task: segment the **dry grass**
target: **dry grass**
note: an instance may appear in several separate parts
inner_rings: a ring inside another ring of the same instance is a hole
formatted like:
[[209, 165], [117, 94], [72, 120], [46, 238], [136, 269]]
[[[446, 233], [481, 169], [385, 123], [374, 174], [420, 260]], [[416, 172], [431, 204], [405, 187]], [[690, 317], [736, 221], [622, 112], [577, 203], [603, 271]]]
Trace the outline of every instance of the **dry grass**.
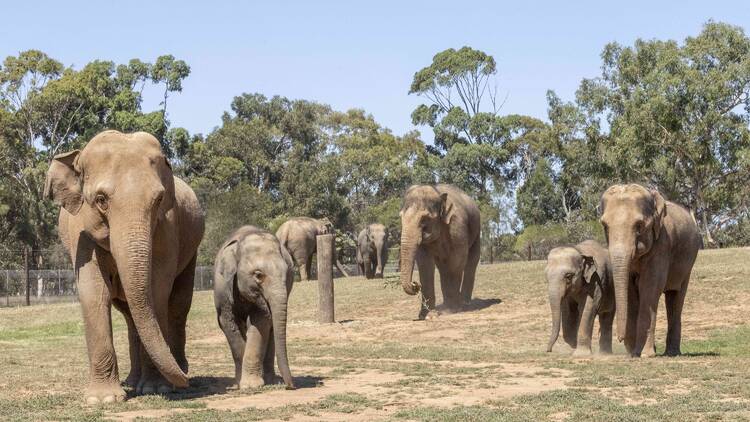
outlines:
[[[683, 357], [634, 360], [624, 357], [621, 345], [615, 345], [615, 356], [575, 360], [561, 340], [552, 353], [543, 353], [550, 324], [542, 261], [509, 263], [479, 267], [474, 310], [429, 321], [415, 321], [419, 298], [406, 296], [392, 279], [370, 281], [355, 277], [336, 280], [336, 325], [320, 325], [315, 322], [316, 283], [296, 283], [291, 299], [289, 336], [292, 371], [301, 388], [290, 392], [273, 385], [256, 392], [240, 392], [231, 387], [233, 368], [228, 347], [216, 323], [211, 292], [196, 293], [189, 321], [188, 355], [191, 365], [191, 388], [175, 395], [130, 398], [127, 402], [100, 407], [86, 407], [80, 398], [88, 374], [80, 311], [77, 304], [60, 304], [0, 310], [0, 420], [79, 420], [152, 418], [167, 417], [179, 420], [563, 420], [750, 420], [750, 387], [746, 376], [750, 360], [750, 325], [746, 325], [750, 299], [750, 249], [702, 251], [694, 271], [684, 315]], [[117, 315], [114, 321], [121, 377], [128, 373], [127, 343], [122, 319]], [[662, 306], [657, 327], [657, 347], [663, 351], [666, 325]]]

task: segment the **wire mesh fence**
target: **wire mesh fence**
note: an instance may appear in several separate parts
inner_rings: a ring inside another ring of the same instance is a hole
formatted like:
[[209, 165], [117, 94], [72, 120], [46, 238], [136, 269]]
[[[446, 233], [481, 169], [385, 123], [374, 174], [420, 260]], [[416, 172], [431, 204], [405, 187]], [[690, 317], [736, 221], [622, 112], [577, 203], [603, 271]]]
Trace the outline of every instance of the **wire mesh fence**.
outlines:
[[[60, 246], [59, 248], [38, 250], [0, 250], [0, 307], [17, 306], [77, 301], [77, 288], [75, 272], [67, 254]], [[194, 285], [196, 291], [213, 289], [213, 266], [196, 266]], [[346, 262], [334, 267], [334, 277], [353, 276], [361, 275], [356, 262]], [[398, 247], [389, 249], [389, 258], [383, 273], [397, 273], [399, 270]], [[315, 271], [316, 265], [311, 267]]]

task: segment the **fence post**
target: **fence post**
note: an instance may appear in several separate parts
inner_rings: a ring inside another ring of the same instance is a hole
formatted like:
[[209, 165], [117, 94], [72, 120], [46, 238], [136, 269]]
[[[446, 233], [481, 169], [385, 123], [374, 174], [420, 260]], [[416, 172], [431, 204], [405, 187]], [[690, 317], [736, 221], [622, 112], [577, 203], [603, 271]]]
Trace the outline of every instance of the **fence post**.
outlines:
[[30, 283], [29, 262], [29, 258], [28, 247], [24, 247], [24, 267], [26, 286], [26, 306], [30, 306], [30, 290], [31, 288]]
[[334, 312], [334, 287], [333, 283], [334, 247], [334, 238], [332, 234], [317, 235], [317, 270], [319, 302], [319, 311], [318, 315], [320, 323], [335, 323]]
[[490, 244], [490, 264], [493, 264], [494, 262], [494, 251], [493, 244]]
[[6, 295], [6, 306], [9, 306], [9, 297], [10, 293], [9, 286], [9, 270], [5, 269], [6, 275], [5, 291]]
[[532, 248], [530, 243], [528, 246], [528, 260], [531, 261], [532, 257]]

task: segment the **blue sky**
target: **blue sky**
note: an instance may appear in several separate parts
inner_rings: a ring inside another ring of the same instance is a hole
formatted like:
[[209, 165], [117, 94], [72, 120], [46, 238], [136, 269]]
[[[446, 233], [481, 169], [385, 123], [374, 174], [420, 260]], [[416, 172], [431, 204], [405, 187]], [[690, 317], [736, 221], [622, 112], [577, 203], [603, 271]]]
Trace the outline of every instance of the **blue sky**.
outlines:
[[[681, 39], [699, 32], [703, 23], [712, 18], [750, 29], [750, 5], [745, 1], [544, 1], [507, 2], [373, 1], [228, 2], [216, 0], [199, 2], [17, 1], [2, 6], [3, 22], [0, 26], [0, 58], [31, 48], [40, 49], [68, 65], [79, 67], [94, 59], [106, 59], [121, 63], [135, 57], [152, 62], [160, 54], [172, 54], [185, 61], [193, 68], [182, 93], [170, 97], [169, 111], [172, 124], [205, 134], [220, 123], [221, 113], [228, 109], [232, 97], [246, 91], [326, 102], [336, 109], [363, 108], [398, 135], [413, 129], [409, 115], [421, 99], [407, 94], [413, 73], [430, 63], [432, 56], [443, 49], [467, 45], [494, 55], [499, 67], [499, 92], [508, 98], [501, 112], [526, 114], [546, 119], [545, 90], [553, 89], [566, 100], [572, 98], [581, 78], [599, 75], [601, 49], [610, 40], [629, 45], [637, 38]], [[144, 109], [154, 109], [160, 100], [154, 91], [147, 92]], [[422, 127], [426, 140], [431, 138]]]

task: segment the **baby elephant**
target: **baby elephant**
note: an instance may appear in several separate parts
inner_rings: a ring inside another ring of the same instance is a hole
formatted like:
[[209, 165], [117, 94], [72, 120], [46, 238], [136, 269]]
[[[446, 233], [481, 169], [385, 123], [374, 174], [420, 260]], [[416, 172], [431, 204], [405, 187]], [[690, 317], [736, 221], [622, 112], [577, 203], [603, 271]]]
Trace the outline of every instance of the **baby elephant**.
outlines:
[[293, 281], [293, 266], [291, 257], [275, 236], [254, 226], [243, 226], [234, 232], [221, 247], [216, 258], [214, 270], [214, 297], [219, 325], [227, 338], [235, 364], [235, 377], [240, 389], [255, 388], [275, 382], [274, 361], [276, 357], [280, 373], [288, 389], [293, 389], [294, 385], [288, 362], [286, 342], [287, 304]]
[[612, 353], [612, 328], [615, 312], [614, 293], [608, 251], [597, 242], [590, 239], [574, 246], [557, 247], [549, 252], [545, 271], [549, 290], [549, 296], [552, 318], [552, 326], [547, 351], [550, 352], [558, 337], [562, 320], [563, 335], [565, 342], [575, 349], [574, 356], [590, 355], [594, 319], [598, 314], [600, 327], [600, 353]]

